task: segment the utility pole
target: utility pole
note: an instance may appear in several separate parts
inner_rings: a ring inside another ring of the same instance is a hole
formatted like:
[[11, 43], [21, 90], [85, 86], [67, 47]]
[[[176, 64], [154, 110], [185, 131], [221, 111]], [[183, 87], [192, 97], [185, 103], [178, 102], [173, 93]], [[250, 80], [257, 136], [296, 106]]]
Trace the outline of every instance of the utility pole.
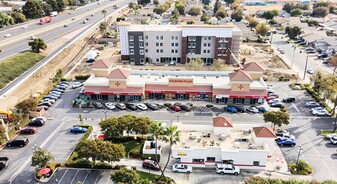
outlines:
[[299, 148], [298, 154], [297, 158], [296, 165], [297, 166], [299, 162], [299, 158], [302, 150], [302, 145], [300, 145]]
[[308, 57], [309, 56], [307, 52], [307, 55], [306, 60], [304, 73], [303, 80], [305, 80], [306, 75], [307, 71]]
[[294, 58], [296, 47], [297, 46], [293, 45], [294, 49], [292, 57], [291, 68], [293, 67]]

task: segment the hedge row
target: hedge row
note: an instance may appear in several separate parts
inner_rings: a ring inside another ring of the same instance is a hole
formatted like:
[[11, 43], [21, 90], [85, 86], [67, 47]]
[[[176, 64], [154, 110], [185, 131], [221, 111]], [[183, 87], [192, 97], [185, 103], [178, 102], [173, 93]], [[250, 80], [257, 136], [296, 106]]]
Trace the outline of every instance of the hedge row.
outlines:
[[307, 85], [302, 86], [306, 88], [304, 88], [309, 95], [314, 98], [315, 101], [319, 103], [322, 107], [326, 108], [330, 113], [332, 110], [328, 104], [324, 102], [322, 102], [322, 98], [308, 85]]
[[90, 74], [86, 75], [76, 75], [75, 78], [77, 80], [87, 80], [90, 76]]

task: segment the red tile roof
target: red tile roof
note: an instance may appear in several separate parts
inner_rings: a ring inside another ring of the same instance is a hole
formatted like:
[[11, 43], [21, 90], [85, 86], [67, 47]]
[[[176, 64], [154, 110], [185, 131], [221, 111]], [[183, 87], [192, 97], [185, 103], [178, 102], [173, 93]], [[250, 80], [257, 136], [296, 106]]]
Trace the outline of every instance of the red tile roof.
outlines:
[[213, 126], [216, 127], [233, 127], [232, 121], [231, 118], [223, 116], [219, 117], [214, 117], [213, 120]]
[[92, 68], [93, 68], [108, 69], [112, 64], [112, 63], [104, 61], [105, 60], [100, 59], [98, 60], [96, 60], [91, 67]]
[[260, 65], [255, 62], [250, 62], [252, 63], [248, 63], [243, 66], [243, 70], [248, 71], [261, 71], [263, 72], [264, 70]]
[[109, 88], [109, 86], [86, 86], [85, 89], [85, 94], [97, 94], [114, 95], [144, 95], [144, 88], [142, 87], [136, 87], [118, 88]]
[[233, 81], [247, 81], [251, 82], [252, 80], [251, 76], [244, 71], [240, 69], [235, 72], [229, 74], [230, 80]]
[[118, 68], [117, 68], [112, 71], [110, 73], [107, 78], [118, 79], [127, 79], [130, 74], [130, 71], [124, 69]]
[[256, 137], [269, 138], [275, 138], [276, 136], [274, 130], [270, 127], [253, 127], [253, 130], [256, 136]]

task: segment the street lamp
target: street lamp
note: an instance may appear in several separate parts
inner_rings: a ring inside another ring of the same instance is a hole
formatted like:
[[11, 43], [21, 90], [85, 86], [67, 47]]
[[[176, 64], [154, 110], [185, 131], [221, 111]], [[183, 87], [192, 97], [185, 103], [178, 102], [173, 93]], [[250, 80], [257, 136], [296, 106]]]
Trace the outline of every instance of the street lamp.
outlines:
[[107, 118], [107, 110], [105, 109], [104, 108], [103, 112], [105, 115], [105, 121]]
[[293, 67], [294, 56], [295, 54], [296, 47], [297, 46], [293, 45], [294, 49], [292, 57], [291, 68]]
[[308, 53], [306, 53], [307, 55], [306, 60], [304, 73], [303, 80], [305, 80], [307, 69], [308, 59], [308, 55], [309, 57]]
[[303, 151], [302, 146], [301, 144], [299, 147], [298, 156], [297, 157], [296, 166], [297, 166], [299, 162], [299, 159], [302, 149]]
[[175, 117], [177, 118], [177, 122], [179, 122], [179, 117], [180, 119], [181, 115], [176, 115]]

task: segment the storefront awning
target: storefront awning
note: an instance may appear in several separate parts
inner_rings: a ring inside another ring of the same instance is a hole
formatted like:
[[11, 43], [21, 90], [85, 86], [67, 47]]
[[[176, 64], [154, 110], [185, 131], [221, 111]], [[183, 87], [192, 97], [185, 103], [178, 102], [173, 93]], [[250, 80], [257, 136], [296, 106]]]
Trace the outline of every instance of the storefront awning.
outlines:
[[215, 98], [220, 98], [224, 97], [231, 98], [266, 98], [267, 96], [267, 91], [265, 90], [258, 90], [240, 91], [232, 91], [229, 89], [214, 89], [213, 94]]
[[146, 85], [145, 88], [145, 92], [150, 93], [172, 93], [193, 94], [212, 94], [212, 86], [199, 86], [183, 87], [177, 86], [159, 85]]
[[118, 89], [119, 88], [113, 88], [115, 89], [110, 88], [107, 86], [87, 86], [86, 85], [84, 94], [91, 94], [110, 95], [116, 95], [135, 96], [140, 96], [144, 95], [144, 88], [142, 87], [130, 87]]

